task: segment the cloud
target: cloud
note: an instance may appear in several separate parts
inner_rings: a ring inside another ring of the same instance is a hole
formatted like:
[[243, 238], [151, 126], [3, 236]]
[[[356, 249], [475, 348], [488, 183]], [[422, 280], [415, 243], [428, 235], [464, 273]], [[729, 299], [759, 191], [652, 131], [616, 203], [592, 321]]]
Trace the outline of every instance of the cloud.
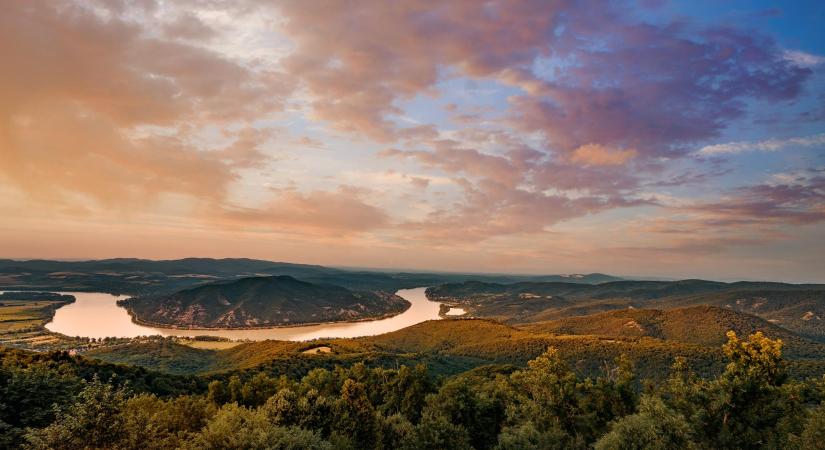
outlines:
[[362, 232], [386, 226], [389, 222], [389, 218], [383, 210], [364, 202], [361, 198], [363, 194], [360, 190], [344, 186], [335, 191], [313, 191], [304, 193], [295, 191], [285, 191], [278, 193], [276, 197], [260, 208], [226, 208], [220, 212], [218, 219], [230, 225], [248, 229], [257, 229], [270, 231], [325, 235], [338, 235]]
[[210, 155], [224, 162], [233, 168], [249, 168], [262, 167], [271, 157], [261, 148], [274, 137], [274, 131], [268, 128], [262, 129], [250, 127], [246, 127], [240, 130], [227, 132], [230, 137], [234, 138], [234, 142], [228, 146], [219, 150], [210, 152]]
[[800, 51], [792, 50], [786, 50], [783, 54], [785, 59], [800, 67], [815, 67], [825, 62], [825, 57]]
[[208, 40], [218, 35], [217, 31], [207, 25], [194, 14], [184, 14], [171, 22], [164, 23], [162, 27], [164, 35], [170, 38], [176, 38], [196, 40]]
[[420, 240], [441, 245], [453, 242], [477, 242], [486, 240], [492, 237], [523, 234], [546, 233], [548, 227], [573, 218], [596, 213], [609, 209], [649, 204], [648, 200], [605, 196], [581, 196], [573, 199], [565, 195], [549, 194], [521, 189], [512, 189], [487, 180], [474, 184], [466, 181], [462, 183], [465, 197], [464, 202], [440, 208], [428, 215], [425, 220], [402, 223], [398, 226], [405, 234], [405, 239], [416, 241]]
[[[282, 2], [277, 9], [286, 19], [284, 32], [295, 44], [295, 51], [283, 61], [287, 71], [298, 77], [309, 92], [313, 116], [343, 130], [382, 141], [393, 141], [400, 128], [397, 121], [403, 114], [397, 101], [435, 93], [436, 84], [445, 77], [494, 80], [522, 88], [526, 94], [512, 98], [513, 123], [525, 130], [544, 132], [551, 143], [568, 152], [591, 143], [614, 148], [635, 148], [640, 156], [684, 154], [683, 145], [717, 136], [729, 121], [744, 114], [743, 98], [759, 98], [773, 101], [794, 98], [811, 71], [792, 62], [770, 37], [729, 27], [703, 27], [683, 20], [657, 25], [638, 21], [625, 2], [613, 2], [598, 10], [573, 1], [492, 1], [479, 8], [477, 2], [461, 0], [434, 6], [411, 1], [380, 5], [333, 1], [318, 5], [311, 2]], [[551, 75], [534, 72], [539, 60], [554, 68]]]
[[501, 156], [486, 154], [474, 149], [462, 148], [459, 142], [451, 140], [435, 140], [432, 144], [435, 148], [433, 152], [425, 151], [403, 151], [396, 149], [387, 149], [378, 154], [383, 157], [402, 157], [415, 159], [424, 166], [437, 168], [452, 173], [463, 173], [473, 176], [486, 178], [508, 185], [513, 185], [522, 177], [522, 173], [511, 162], [508, 158]]
[[132, 210], [138, 205], [148, 208], [163, 195], [183, 195], [198, 203], [222, 203], [230, 184], [237, 180], [236, 168], [255, 166], [267, 159], [256, 150], [248, 131], [241, 132], [235, 145], [214, 153], [194, 144], [192, 138], [203, 128], [242, 123], [279, 109], [287, 82], [268, 72], [260, 72], [203, 47], [165, 40], [149, 32], [144, 25], [129, 18], [138, 12], [98, 9], [68, 2], [6, 1], [0, 19], [0, 60], [7, 69], [0, 73], [0, 178], [31, 195], [33, 199], [52, 204], [91, 207], [95, 204]]
[[[610, 219], [595, 235], [652, 206], [712, 231], [816, 225], [822, 221], [821, 174], [771, 180], [675, 205], [667, 202], [687, 189], [719, 190], [707, 181], [729, 174], [718, 158], [699, 158], [694, 151], [735, 127], [753, 105], [785, 105], [798, 99], [822, 57], [784, 49], [764, 33], [731, 25], [711, 26], [685, 18], [668, 19], [660, 7], [655, 23], [628, 1], [607, 2], [599, 8], [574, 0], [459, 0], [437, 4], [415, 0], [391, 2], [305, 1], [78, 2], [12, 0], [3, 4], [0, 28], [0, 88], [0, 192], [11, 192], [18, 216], [44, 211], [70, 211], [91, 221], [128, 212], [141, 220], [296, 237], [296, 241], [352, 235], [404, 249], [407, 242], [446, 248], [453, 241], [484, 249], [518, 241], [522, 248], [505, 250], [508, 255], [528, 254], [534, 238], [552, 236], [565, 222]], [[822, 135], [788, 139], [712, 145], [698, 151], [703, 155], [821, 145]], [[656, 246], [676, 251], [709, 250], [701, 242], [737, 242], [727, 237]], [[289, 146], [291, 156], [273, 164], [271, 150]], [[452, 84], [475, 87], [466, 96], [444, 91]], [[592, 215], [623, 208], [634, 209], [597, 217]], [[273, 184], [293, 189], [266, 191]], [[805, 120], [817, 121], [815, 108]]]
[[410, 179], [410, 183], [415, 187], [422, 190], [427, 188], [430, 184], [430, 179], [421, 177], [413, 177], [415, 176], [408, 178]]
[[755, 151], [770, 152], [782, 150], [789, 147], [810, 147], [825, 146], [825, 134], [821, 134], [805, 137], [797, 137], [782, 139], [771, 139], [753, 142], [733, 142], [706, 146], [700, 149], [698, 153], [706, 155], [733, 154]]
[[435, 5], [413, 1], [386, 3], [354, 3], [343, 1], [319, 3], [296, 1], [279, 2], [278, 11], [285, 19], [284, 33], [295, 43], [295, 51], [284, 60], [286, 71], [300, 78], [312, 98], [310, 104], [315, 118], [330, 122], [335, 128], [382, 141], [393, 140], [398, 128], [391, 118], [402, 114], [395, 100], [409, 98], [432, 89], [444, 69], [451, 68], [471, 77], [487, 77], [514, 65], [528, 65], [545, 50], [550, 41], [564, 2], [551, 2], [532, 0], [513, 2], [499, 0], [488, 2], [481, 9], [475, 1], [459, 0]]
[[579, 147], [573, 151], [570, 159], [574, 162], [589, 165], [622, 165], [637, 155], [637, 151], [633, 149], [615, 150], [596, 144], [588, 144]]
[[0, 178], [25, 191], [35, 200], [54, 205], [64, 205], [74, 203], [90, 207], [90, 201], [105, 207], [128, 210], [157, 200], [158, 196], [165, 193], [185, 194], [199, 201], [215, 202], [220, 200], [235, 177], [229, 166], [220, 159], [199, 151], [172, 137], [126, 138], [112, 122], [100, 116], [84, 112], [75, 105], [53, 101], [38, 108], [28, 108], [25, 121], [19, 118], [0, 127]]
[[719, 225], [733, 225], [753, 223], [778, 224], [807, 224], [825, 221], [825, 178], [820, 171], [811, 171], [810, 173], [791, 177], [775, 177], [774, 182], [746, 186], [735, 189], [732, 194], [721, 201], [696, 204], [687, 209], [710, 215], [706, 222]]
[[729, 28], [704, 28], [685, 23], [658, 26], [632, 22], [620, 15], [577, 14], [573, 12], [553, 52], [555, 64], [570, 63], [554, 69], [553, 76], [537, 89], [534, 79], [526, 90], [535, 94], [516, 97], [512, 101], [514, 111], [513, 126], [529, 132], [542, 132], [555, 148], [570, 153], [583, 145], [596, 144], [612, 148], [631, 148], [637, 150], [639, 158], [677, 157], [685, 155], [690, 144], [715, 137], [733, 120], [743, 116], [745, 99], [783, 100], [797, 97], [811, 72], [784, 59], [781, 51], [770, 38]]

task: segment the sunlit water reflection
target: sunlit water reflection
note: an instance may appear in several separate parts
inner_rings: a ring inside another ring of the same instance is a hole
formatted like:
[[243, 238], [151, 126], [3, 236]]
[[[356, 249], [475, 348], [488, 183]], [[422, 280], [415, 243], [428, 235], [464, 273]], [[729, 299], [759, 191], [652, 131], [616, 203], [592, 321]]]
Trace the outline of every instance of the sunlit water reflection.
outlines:
[[411, 302], [411, 308], [394, 317], [372, 321], [327, 324], [278, 328], [242, 330], [183, 330], [149, 327], [134, 323], [126, 310], [116, 304], [118, 296], [102, 293], [64, 292], [76, 297], [76, 302], [57, 309], [53, 320], [46, 325], [47, 329], [70, 336], [76, 336], [97, 338], [106, 337], [133, 337], [145, 335], [184, 336], [204, 335], [224, 337], [232, 339], [264, 340], [268, 339], [301, 341], [319, 338], [335, 337], [346, 338], [382, 334], [410, 326], [423, 321], [439, 319], [439, 303], [428, 301], [422, 288], [398, 290], [397, 294]]

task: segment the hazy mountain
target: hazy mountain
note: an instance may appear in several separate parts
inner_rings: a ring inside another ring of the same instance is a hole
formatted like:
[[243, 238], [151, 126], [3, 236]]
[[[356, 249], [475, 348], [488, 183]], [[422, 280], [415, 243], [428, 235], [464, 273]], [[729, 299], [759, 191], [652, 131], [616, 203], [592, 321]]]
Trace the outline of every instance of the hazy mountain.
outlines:
[[314, 265], [298, 264], [239, 258], [231, 259], [188, 258], [176, 260], [151, 260], [122, 258], [115, 259], [80, 261], [18, 260], [0, 259], [0, 289], [43, 289], [73, 291], [95, 291], [132, 295], [156, 293], [170, 293], [182, 289], [220, 280], [269, 275], [287, 275], [302, 280], [314, 283], [332, 284], [356, 290], [373, 290], [394, 291], [398, 289], [435, 285], [473, 280], [496, 283], [509, 283], [529, 281], [566, 281], [572, 283], [598, 283], [618, 280], [618, 278], [602, 274], [548, 275], [521, 275], [402, 272], [369, 270], [351, 270]]

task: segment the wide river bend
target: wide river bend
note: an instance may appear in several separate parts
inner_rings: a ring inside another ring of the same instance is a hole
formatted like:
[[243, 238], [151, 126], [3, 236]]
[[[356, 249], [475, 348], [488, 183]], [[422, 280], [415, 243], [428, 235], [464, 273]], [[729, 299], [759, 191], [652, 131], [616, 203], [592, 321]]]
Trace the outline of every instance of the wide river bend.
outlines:
[[115, 303], [120, 297], [104, 293], [62, 292], [76, 297], [76, 302], [57, 309], [53, 320], [45, 325], [48, 330], [70, 336], [76, 336], [96, 338], [109, 337], [132, 337], [153, 335], [174, 336], [189, 336], [204, 335], [224, 337], [229, 339], [302, 341], [320, 338], [347, 338], [374, 335], [390, 332], [428, 320], [439, 320], [439, 303], [429, 301], [424, 294], [426, 287], [419, 288], [398, 290], [397, 294], [410, 302], [412, 306], [401, 314], [389, 318], [371, 321], [334, 323], [291, 327], [255, 329], [241, 329], [189, 330], [152, 327], [134, 323], [126, 310]]

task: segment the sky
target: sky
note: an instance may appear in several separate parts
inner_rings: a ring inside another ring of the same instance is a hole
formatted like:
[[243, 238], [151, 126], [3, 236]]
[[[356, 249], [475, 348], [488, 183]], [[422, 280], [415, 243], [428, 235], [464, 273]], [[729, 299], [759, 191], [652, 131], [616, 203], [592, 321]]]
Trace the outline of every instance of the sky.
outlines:
[[342, 1], [109, 0], [105, 1], [7, 0], [0, 7], [0, 257], [69, 259], [110, 258], [244, 257], [325, 265], [448, 271], [557, 274], [599, 272], [628, 276], [825, 282], [825, 26], [825, 6], [819, 1], [656, 0], [591, 2], [567, 0]]

